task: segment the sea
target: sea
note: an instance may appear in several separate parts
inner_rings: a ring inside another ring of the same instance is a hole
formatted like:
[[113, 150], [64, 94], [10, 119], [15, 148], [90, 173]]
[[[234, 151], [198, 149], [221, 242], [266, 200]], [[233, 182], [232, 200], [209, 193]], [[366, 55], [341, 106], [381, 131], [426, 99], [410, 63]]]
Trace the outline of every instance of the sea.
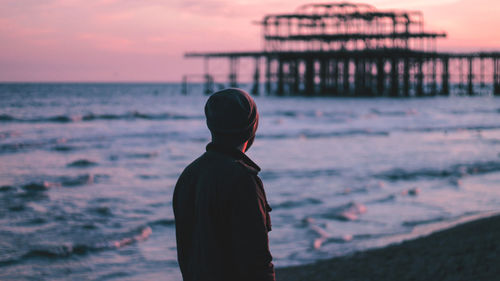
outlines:
[[[192, 84], [188, 95], [183, 95], [180, 84], [170, 83], [2, 83], [0, 87], [0, 280], [182, 280], [177, 262], [172, 196], [176, 180], [187, 164], [203, 154], [210, 135], [205, 123], [204, 106], [207, 99], [200, 84]], [[255, 97], [260, 115], [257, 137], [248, 154], [262, 169], [260, 174], [272, 209], [271, 216], [273, 230], [269, 233], [271, 250], [276, 267], [304, 264], [388, 244], [420, 235], [431, 226], [433, 232], [445, 224], [500, 211], [500, 98], [486, 95], [473, 97], [385, 98]]]

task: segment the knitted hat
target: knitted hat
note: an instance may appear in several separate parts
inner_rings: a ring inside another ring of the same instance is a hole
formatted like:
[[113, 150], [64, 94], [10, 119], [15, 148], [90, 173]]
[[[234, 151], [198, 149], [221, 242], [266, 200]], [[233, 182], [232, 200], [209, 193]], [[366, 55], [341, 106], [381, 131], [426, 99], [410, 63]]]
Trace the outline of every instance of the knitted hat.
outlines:
[[257, 129], [259, 116], [257, 110], [256, 104], [249, 94], [240, 89], [234, 88], [229, 88], [215, 93], [210, 96], [205, 106], [205, 112], [207, 125], [212, 135], [212, 142], [235, 147], [240, 145], [254, 138]]

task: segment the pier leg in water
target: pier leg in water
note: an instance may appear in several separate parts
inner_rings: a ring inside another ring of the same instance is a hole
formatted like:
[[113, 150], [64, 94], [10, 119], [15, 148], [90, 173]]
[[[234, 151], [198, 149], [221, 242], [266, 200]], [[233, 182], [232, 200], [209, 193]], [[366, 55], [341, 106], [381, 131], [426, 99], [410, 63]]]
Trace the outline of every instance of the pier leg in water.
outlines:
[[375, 93], [379, 96], [383, 96], [384, 95], [385, 87], [385, 62], [382, 58], [378, 58], [377, 63], [377, 93]]
[[329, 73], [329, 60], [325, 59], [321, 59], [320, 62], [320, 95], [326, 95], [327, 93], [328, 81]]
[[443, 58], [442, 61], [443, 68], [442, 77], [442, 86], [441, 95], [449, 95], [449, 58]]
[[431, 61], [432, 65], [431, 70], [432, 68], [432, 95], [435, 96], [437, 95], [437, 61], [434, 57]]
[[266, 74], [265, 72], [266, 80], [266, 93], [267, 95], [271, 95], [271, 63], [272, 61], [270, 57], [267, 57], [266, 60]]
[[399, 63], [397, 59], [393, 58], [392, 60], [391, 75], [391, 89], [390, 96], [393, 97], [398, 97], [399, 95], [399, 74], [398, 63]]
[[424, 78], [423, 69], [423, 63], [424, 63], [422, 59], [419, 59], [417, 65], [418, 65], [417, 80], [417, 90], [416, 92], [417, 96], [421, 97], [424, 96], [423, 83]]
[[181, 92], [183, 95], [187, 95], [188, 90], [187, 85], [188, 81], [187, 83], [187, 77], [185, 74], [182, 79], [182, 87]]
[[498, 58], [494, 58], [493, 61], [493, 94], [496, 96], [500, 96], [500, 71], [498, 63]]
[[363, 79], [362, 68], [362, 62], [359, 58], [355, 57], [354, 60], [354, 92], [355, 96], [361, 96], [362, 94], [361, 80]]
[[469, 96], [470, 96], [474, 95], [473, 86], [473, 60], [471, 56], [468, 60], [469, 69], [468, 78], [468, 92]]
[[212, 94], [214, 91], [213, 87], [214, 85], [212, 76], [208, 74], [206, 74], [205, 77], [205, 94], [208, 95]]
[[404, 95], [405, 97], [409, 97], [409, 91], [410, 69], [410, 63], [408, 58], [407, 56], [404, 60], [404, 64], [403, 83], [403, 89]]
[[500, 96], [500, 71], [499, 67], [498, 58], [494, 58], [493, 61], [493, 67], [494, 73], [493, 77], [494, 85], [494, 95], [496, 96]]
[[293, 60], [291, 66], [290, 64], [291, 69], [292, 81], [292, 89], [291, 94], [296, 95], [300, 94], [299, 93], [300, 80], [299, 65], [300, 61], [296, 59], [294, 60]]
[[260, 61], [259, 57], [256, 57], [255, 60], [255, 70], [253, 78], [254, 81], [251, 93], [252, 93], [252, 95], [258, 96], [260, 93]]
[[305, 87], [306, 95], [309, 96], [314, 96], [315, 94], [315, 86], [314, 79], [315, 75], [314, 70], [314, 59], [310, 58], [307, 58], [306, 61], [305, 80]]
[[339, 75], [338, 67], [339, 67], [337, 58], [336, 59], [332, 61], [332, 86], [331, 93], [334, 95], [338, 95], [338, 73]]
[[350, 88], [349, 75], [350, 77], [349, 68], [350, 61], [347, 57], [343, 62], [343, 95], [345, 95], [346, 96], [350, 94]]
[[234, 57], [231, 57], [230, 60], [230, 70], [229, 79], [230, 87], [238, 87], [237, 80], [237, 73], [238, 59]]
[[278, 61], [278, 76], [277, 95], [279, 96], [283, 96], [284, 94], [284, 62], [282, 58], [279, 58]]

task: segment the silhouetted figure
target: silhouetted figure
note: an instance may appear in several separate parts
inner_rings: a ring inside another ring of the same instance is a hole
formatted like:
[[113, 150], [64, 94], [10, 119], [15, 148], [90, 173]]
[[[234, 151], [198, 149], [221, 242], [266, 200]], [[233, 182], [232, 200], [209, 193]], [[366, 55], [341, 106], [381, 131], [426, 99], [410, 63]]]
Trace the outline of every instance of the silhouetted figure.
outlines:
[[270, 212], [262, 182], [257, 175], [261, 168], [243, 153], [252, 145], [258, 125], [259, 115], [254, 101], [247, 93], [239, 89], [227, 89], [215, 93], [209, 98], [205, 106], [207, 125], [212, 135], [212, 142], [207, 145], [205, 153], [185, 168], [176, 185], [173, 198], [173, 206], [175, 218], [178, 260], [184, 281], [212, 280], [217, 281], [262, 281], [275, 280], [275, 274], [268, 242], [268, 233], [271, 229]]

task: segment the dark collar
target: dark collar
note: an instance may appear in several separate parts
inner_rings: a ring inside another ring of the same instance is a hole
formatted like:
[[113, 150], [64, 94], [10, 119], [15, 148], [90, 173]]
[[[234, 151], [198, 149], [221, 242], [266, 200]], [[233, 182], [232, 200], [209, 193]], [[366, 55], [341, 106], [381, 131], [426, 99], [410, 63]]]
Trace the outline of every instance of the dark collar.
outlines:
[[261, 168], [244, 153], [240, 150], [236, 148], [225, 146], [215, 143], [212, 142], [206, 145], [206, 151], [214, 151], [222, 153], [228, 155], [237, 160], [240, 160], [245, 164], [256, 170], [256, 172], [260, 172]]

